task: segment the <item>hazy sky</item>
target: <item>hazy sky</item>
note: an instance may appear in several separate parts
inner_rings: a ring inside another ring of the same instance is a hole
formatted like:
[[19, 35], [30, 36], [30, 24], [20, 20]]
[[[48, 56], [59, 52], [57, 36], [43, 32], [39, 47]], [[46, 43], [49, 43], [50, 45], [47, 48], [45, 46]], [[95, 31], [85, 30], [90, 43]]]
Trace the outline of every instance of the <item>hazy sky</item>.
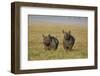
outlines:
[[29, 15], [28, 17], [29, 21], [29, 25], [30, 25], [35, 22], [46, 22], [57, 23], [61, 23], [69, 25], [73, 24], [80, 25], [86, 25], [87, 27], [88, 22], [88, 18], [86, 17], [80, 17], [66, 16], [52, 16], [38, 15]]

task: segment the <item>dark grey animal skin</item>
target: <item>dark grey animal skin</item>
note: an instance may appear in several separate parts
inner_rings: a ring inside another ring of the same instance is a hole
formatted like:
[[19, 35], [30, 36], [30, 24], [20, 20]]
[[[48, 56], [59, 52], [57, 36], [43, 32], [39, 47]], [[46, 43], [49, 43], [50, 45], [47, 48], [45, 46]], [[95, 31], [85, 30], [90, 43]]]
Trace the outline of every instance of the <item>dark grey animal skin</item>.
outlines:
[[47, 36], [42, 35], [43, 37], [43, 42], [45, 51], [46, 50], [52, 50], [50, 49], [56, 50], [58, 48], [59, 42], [57, 38], [53, 36], [51, 36], [50, 34]]
[[63, 42], [63, 46], [66, 51], [68, 50], [72, 50], [73, 47], [75, 43], [75, 38], [71, 35], [71, 31], [67, 32], [65, 32], [64, 30], [62, 31], [64, 35]]

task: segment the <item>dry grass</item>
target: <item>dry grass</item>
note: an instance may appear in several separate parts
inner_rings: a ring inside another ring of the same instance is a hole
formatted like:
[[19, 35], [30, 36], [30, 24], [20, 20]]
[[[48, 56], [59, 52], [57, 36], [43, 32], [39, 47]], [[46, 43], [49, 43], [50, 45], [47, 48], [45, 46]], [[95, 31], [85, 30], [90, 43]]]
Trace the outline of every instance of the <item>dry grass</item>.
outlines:
[[[86, 58], [88, 57], [87, 50], [87, 28], [86, 26], [72, 25], [58, 24], [42, 23], [35, 23], [31, 25], [28, 28], [29, 31], [28, 32], [29, 37], [28, 38], [28, 60], [41, 60], [56, 59], [71, 59], [82, 58]], [[50, 34], [58, 38], [58, 39], [60, 43], [58, 48], [55, 52], [55, 50], [50, 50], [52, 51], [44, 50], [43, 47], [42, 39], [43, 41], [42, 34], [46, 35]], [[67, 51], [67, 52], [64, 50], [62, 45], [63, 35], [62, 30], [64, 29], [66, 31], [71, 30], [71, 34], [75, 37], [76, 41], [72, 51]]]

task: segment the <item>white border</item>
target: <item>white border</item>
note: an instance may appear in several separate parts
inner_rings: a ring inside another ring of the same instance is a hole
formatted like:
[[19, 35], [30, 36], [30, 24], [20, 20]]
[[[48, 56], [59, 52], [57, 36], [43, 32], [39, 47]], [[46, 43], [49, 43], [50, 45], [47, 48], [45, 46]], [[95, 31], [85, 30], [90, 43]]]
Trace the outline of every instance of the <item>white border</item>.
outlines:
[[[51, 68], [67, 67], [82, 66], [94, 65], [94, 11], [81, 10], [65, 9], [58, 9], [52, 8], [54, 9], [49, 8], [45, 8], [33, 7], [21, 7], [20, 10], [20, 17], [21, 15], [20, 24], [20, 33], [21, 31], [20, 38], [20, 45], [21, 43], [20, 48], [20, 68], [21, 70], [30, 69], [36, 69]], [[75, 16], [84, 17], [88, 17], [88, 58], [86, 59], [69, 59], [65, 60], [67, 59], [61, 60], [49, 60], [33, 61], [28, 61], [28, 14], [41, 15], [47, 15], [62, 16]]]

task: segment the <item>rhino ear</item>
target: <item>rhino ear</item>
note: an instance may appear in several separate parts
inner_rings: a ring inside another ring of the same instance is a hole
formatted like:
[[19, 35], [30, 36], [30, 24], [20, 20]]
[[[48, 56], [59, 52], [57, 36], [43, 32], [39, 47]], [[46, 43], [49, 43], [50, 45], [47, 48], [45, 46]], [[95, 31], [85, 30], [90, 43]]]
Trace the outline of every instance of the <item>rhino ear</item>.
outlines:
[[46, 35], [42, 34], [42, 37], [45, 38], [45, 36]]
[[50, 36], [52, 35], [48, 34], [49, 37], [52, 37]]
[[63, 31], [62, 29], [62, 33], [65, 33], [64, 29]]
[[70, 36], [71, 32], [70, 29], [68, 33], [69, 33]]

